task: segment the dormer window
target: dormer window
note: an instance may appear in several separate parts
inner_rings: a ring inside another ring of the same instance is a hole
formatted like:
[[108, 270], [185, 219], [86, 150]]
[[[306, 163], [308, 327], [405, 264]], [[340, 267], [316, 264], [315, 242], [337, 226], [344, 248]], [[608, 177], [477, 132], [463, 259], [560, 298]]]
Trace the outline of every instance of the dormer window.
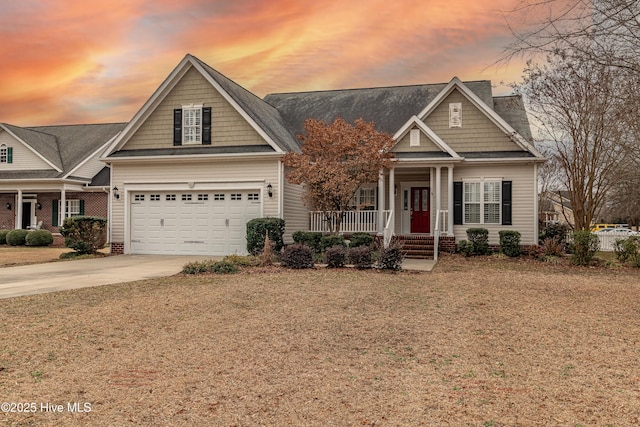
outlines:
[[8, 164], [12, 163], [12, 147], [8, 147], [6, 144], [2, 144], [1, 146], [0, 144], [0, 163], [8, 163]]
[[174, 110], [174, 146], [187, 145], [211, 145], [211, 108], [200, 105], [186, 105], [181, 108]]

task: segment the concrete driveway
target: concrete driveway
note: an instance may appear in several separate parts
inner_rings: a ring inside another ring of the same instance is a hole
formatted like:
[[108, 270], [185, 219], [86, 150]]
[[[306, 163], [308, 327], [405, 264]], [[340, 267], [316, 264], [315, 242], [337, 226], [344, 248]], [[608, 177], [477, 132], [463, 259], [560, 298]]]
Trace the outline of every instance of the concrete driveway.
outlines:
[[57, 262], [0, 268], [0, 298], [7, 298], [19, 296], [119, 283], [169, 276], [179, 273], [187, 262], [204, 258], [195, 256], [127, 255], [120, 255], [101, 258]]

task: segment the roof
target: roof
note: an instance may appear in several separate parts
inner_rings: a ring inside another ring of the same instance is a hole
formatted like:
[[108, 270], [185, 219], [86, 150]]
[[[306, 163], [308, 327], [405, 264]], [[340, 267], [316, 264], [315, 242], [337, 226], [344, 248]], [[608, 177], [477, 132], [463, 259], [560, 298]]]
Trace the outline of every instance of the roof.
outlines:
[[[20, 127], [7, 124], [1, 124], [4, 128], [13, 134], [45, 160], [61, 171], [34, 171], [31, 175], [44, 178], [58, 178], [66, 176], [76, 167], [112, 139], [125, 127], [127, 123], [114, 123], [110, 124], [92, 124]], [[12, 172], [8, 171], [0, 173], [0, 178], [10, 179]], [[28, 171], [13, 171], [19, 174], [16, 178], [29, 176]]]
[[[331, 124], [338, 116], [350, 123], [359, 118], [375, 123], [377, 129], [392, 135], [397, 131], [413, 116], [418, 114], [447, 87], [448, 83], [433, 84], [323, 91], [273, 94], [267, 95], [264, 100], [277, 109], [294, 134], [302, 134], [304, 130], [304, 121], [308, 118], [314, 118]], [[464, 82], [464, 84], [491, 109], [494, 105], [490, 80]], [[514, 128], [520, 133], [520, 128]]]

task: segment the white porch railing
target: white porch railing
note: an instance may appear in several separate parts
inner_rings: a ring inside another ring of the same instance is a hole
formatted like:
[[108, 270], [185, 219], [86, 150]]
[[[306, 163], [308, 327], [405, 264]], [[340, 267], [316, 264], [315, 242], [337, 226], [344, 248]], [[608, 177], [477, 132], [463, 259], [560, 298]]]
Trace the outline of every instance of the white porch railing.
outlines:
[[448, 210], [438, 210], [436, 214], [436, 221], [434, 229], [434, 261], [437, 261], [438, 257], [439, 240], [440, 234], [449, 234], [448, 225], [449, 224], [448, 219], [449, 214]]
[[[368, 210], [364, 211], [347, 211], [341, 212], [342, 216], [342, 222], [340, 228], [339, 233], [366, 232], [376, 233], [384, 230], [378, 230], [378, 210]], [[310, 214], [310, 231], [319, 232], [330, 232], [330, 228], [328, 222], [340, 213], [331, 211], [328, 220], [326, 213], [321, 211], [312, 211]], [[383, 224], [387, 224], [391, 214], [389, 210], [383, 210]]]
[[385, 249], [389, 247], [392, 238], [394, 233], [393, 220], [393, 211], [391, 211], [388, 216], [387, 220], [386, 220], [384, 229], [383, 234], [383, 244]]

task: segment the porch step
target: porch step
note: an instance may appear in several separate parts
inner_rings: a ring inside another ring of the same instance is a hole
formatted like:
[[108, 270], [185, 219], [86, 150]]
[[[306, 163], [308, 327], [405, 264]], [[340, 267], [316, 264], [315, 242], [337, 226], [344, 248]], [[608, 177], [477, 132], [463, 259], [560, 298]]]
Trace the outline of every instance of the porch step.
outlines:
[[433, 236], [408, 235], [404, 236], [397, 236], [398, 241], [402, 246], [406, 258], [417, 259], [433, 259], [434, 255], [434, 240]]

